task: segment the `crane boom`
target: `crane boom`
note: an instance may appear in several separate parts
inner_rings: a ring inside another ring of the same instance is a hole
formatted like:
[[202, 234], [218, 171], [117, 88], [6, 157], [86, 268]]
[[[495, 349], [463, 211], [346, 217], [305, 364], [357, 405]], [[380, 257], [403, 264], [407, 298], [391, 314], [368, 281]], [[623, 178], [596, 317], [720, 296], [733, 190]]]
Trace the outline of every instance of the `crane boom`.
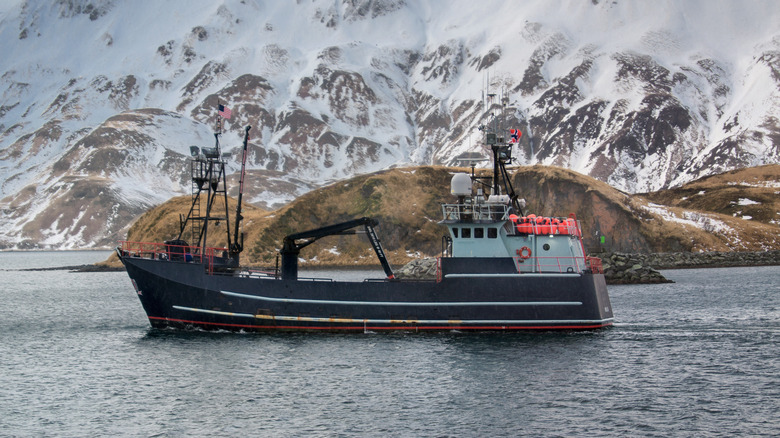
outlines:
[[252, 126], [246, 126], [245, 130], [245, 134], [243, 142], [242, 163], [240, 176], [239, 191], [236, 209], [234, 239], [229, 249], [230, 253], [230, 257], [236, 259], [236, 264], [238, 264], [238, 258], [240, 253], [243, 249], [243, 239], [239, 240], [240, 236], [240, 225], [243, 218], [241, 213], [242, 211], [242, 200], [244, 189], [244, 181], [246, 169], [247, 150], [248, 148], [249, 132]]
[[394, 274], [388, 262], [379, 240], [373, 227], [379, 224], [375, 219], [364, 217], [362, 218], [353, 220], [292, 234], [285, 237], [283, 241], [283, 246], [281, 250], [282, 270], [282, 279], [297, 279], [298, 267], [298, 256], [301, 249], [321, 238], [333, 235], [355, 234], [354, 228], [361, 226], [365, 226], [365, 231], [388, 279], [395, 279]]

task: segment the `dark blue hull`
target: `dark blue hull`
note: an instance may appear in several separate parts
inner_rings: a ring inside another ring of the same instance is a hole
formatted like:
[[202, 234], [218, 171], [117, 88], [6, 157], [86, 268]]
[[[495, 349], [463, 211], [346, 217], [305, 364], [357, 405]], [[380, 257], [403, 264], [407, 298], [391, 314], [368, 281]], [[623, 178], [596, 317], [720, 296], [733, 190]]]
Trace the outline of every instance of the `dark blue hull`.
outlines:
[[[441, 259], [440, 279], [434, 280], [377, 280], [350, 282], [299, 279], [289, 280], [243, 274], [209, 274], [203, 264], [141, 258], [122, 257], [152, 327], [200, 328], [212, 330], [255, 331], [284, 330], [300, 331], [415, 330], [589, 330], [613, 325], [613, 315], [603, 275], [589, 272], [548, 274], [518, 274], [512, 259]], [[467, 273], [462, 271], [463, 266], [470, 266]]]

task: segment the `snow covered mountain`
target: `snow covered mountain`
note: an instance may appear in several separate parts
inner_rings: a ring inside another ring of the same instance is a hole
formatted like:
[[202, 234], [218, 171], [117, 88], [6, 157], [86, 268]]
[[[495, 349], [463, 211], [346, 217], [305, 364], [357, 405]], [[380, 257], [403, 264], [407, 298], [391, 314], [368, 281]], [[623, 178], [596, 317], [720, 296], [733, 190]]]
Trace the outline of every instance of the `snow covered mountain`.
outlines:
[[322, 184], [362, 173], [405, 164], [454, 164], [464, 152], [483, 152], [477, 127], [498, 111], [499, 99], [488, 99], [485, 89], [507, 100], [508, 124], [524, 131], [514, 155], [518, 164], [550, 163], [596, 177], [626, 192], [660, 190], [727, 169], [780, 162], [780, 4], [773, 0], [744, 2], [708, 0], [630, 1], [527, 1], [297, 0], [154, 1], [150, 0], [27, 0], [0, 4], [0, 248], [70, 248], [112, 244], [136, 214], [171, 197], [189, 192], [187, 159], [190, 145], [211, 146], [218, 102], [233, 109], [221, 141], [226, 152], [238, 151], [244, 126], [253, 125], [249, 164], [253, 186], [247, 193], [249, 201], [272, 208]]

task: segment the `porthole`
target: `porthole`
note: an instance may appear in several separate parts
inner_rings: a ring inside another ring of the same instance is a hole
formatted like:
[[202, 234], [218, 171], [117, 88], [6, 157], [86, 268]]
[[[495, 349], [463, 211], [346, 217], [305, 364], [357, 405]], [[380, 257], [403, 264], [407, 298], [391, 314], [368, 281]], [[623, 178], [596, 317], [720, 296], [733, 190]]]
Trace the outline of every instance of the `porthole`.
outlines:
[[549, 251], [550, 249], [550, 245], [546, 243], [543, 245], [543, 249], [546, 251]]

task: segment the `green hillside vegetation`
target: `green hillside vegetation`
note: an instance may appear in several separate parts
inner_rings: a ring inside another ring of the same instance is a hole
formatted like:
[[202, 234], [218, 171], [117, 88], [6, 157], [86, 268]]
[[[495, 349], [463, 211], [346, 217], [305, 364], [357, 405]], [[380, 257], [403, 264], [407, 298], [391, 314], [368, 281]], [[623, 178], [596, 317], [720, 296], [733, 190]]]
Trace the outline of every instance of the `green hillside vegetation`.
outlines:
[[[587, 252], [641, 252], [759, 250], [780, 249], [780, 228], [777, 224], [778, 212], [777, 195], [769, 196], [769, 192], [776, 191], [780, 166], [764, 166], [702, 179], [673, 190], [637, 195], [629, 195], [595, 179], [561, 168], [537, 165], [509, 169], [516, 192], [528, 202], [526, 212], [542, 216], [565, 217], [574, 212], [582, 223]], [[397, 168], [359, 176], [312, 191], [276, 211], [266, 211], [249, 205], [244, 208], [245, 248], [241, 263], [251, 266], [273, 266], [285, 235], [365, 216], [379, 220], [377, 231], [392, 265], [402, 265], [413, 259], [440, 255], [442, 238], [447, 229], [437, 223], [441, 218], [441, 203], [456, 201], [449, 192], [451, 176], [457, 172], [471, 172], [464, 168], [424, 166], [409, 168]], [[377, 265], [377, 259], [364, 235], [327, 236], [301, 251], [302, 266], [354, 266]], [[179, 214], [186, 214], [190, 203], [190, 196], [176, 198], [142, 215], [129, 230], [128, 241], [162, 241], [177, 237], [179, 226]], [[766, 220], [746, 220], [730, 213], [729, 206], [741, 198], [752, 199], [744, 211], [771, 210], [758, 216]], [[692, 199], [693, 193], [715, 194], [709, 201]], [[221, 240], [208, 243], [215, 246], [224, 245], [224, 228], [217, 228]], [[734, 182], [752, 181], [741, 188]]]

